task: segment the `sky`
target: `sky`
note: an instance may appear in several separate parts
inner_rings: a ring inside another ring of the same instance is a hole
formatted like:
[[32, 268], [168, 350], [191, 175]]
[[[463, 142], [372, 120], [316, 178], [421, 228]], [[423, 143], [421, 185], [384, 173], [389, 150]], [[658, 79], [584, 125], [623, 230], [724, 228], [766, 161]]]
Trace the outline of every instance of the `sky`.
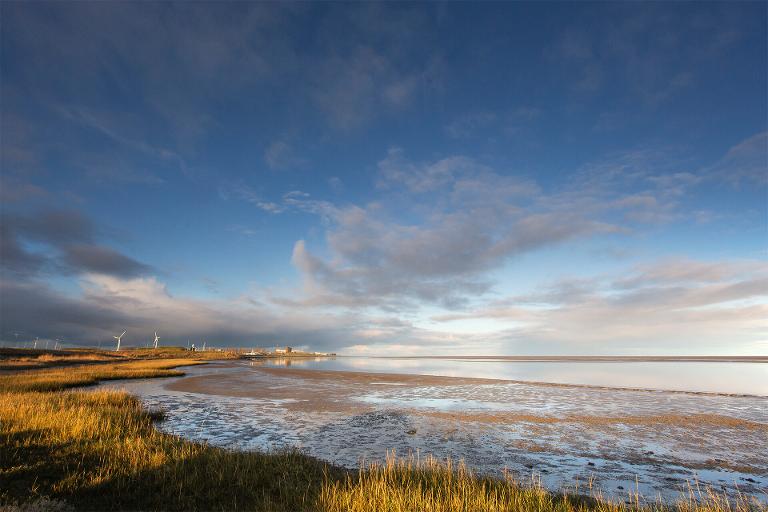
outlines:
[[0, 335], [2, 341], [59, 339], [66, 343], [109, 346], [124, 329], [123, 346], [144, 346], [157, 330], [163, 344], [253, 347], [283, 345], [355, 355], [515, 354], [703, 354], [768, 355], [768, 42], [766, 2], [585, 3], [340, 3], [2, 2], [0, 17], [0, 193], [2, 197]]

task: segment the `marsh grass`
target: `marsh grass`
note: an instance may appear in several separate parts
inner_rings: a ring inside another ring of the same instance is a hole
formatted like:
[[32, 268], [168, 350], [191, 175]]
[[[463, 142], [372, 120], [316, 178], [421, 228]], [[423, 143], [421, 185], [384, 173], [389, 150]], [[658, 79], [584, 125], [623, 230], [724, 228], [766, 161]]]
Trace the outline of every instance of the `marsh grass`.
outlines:
[[24, 502], [45, 496], [63, 500], [79, 508], [101, 510], [145, 509], [156, 510], [309, 510], [328, 470], [318, 461], [294, 451], [267, 454], [224, 450], [159, 432], [153, 425], [154, 414], [143, 410], [139, 401], [121, 390], [65, 390], [72, 387], [90, 384], [102, 379], [137, 378], [180, 374], [170, 367], [196, 362], [183, 360], [139, 361], [110, 365], [24, 372], [0, 378], [0, 503]]
[[181, 359], [210, 360], [234, 359], [239, 357], [239, 353], [233, 350], [216, 350], [192, 352], [181, 347], [170, 347], [148, 348], [129, 348], [119, 351], [95, 349], [75, 349], [58, 350], [30, 349], [0, 348], [0, 370], [12, 370], [35, 369], [60, 366], [68, 366], [87, 363], [102, 363], [137, 360]]
[[440, 461], [430, 457], [420, 459], [412, 457], [398, 458], [390, 455], [384, 464], [373, 463], [361, 468], [358, 473], [334, 482], [326, 481], [318, 498], [318, 509], [327, 512], [399, 511], [464, 512], [621, 512], [636, 511], [659, 512], [733, 512], [766, 511], [766, 506], [745, 496], [740, 496], [733, 500], [709, 490], [700, 490], [690, 486], [688, 494], [672, 505], [659, 501], [652, 503], [645, 502], [637, 493], [628, 495], [626, 501], [606, 500], [589, 486], [583, 490], [587, 494], [556, 494], [544, 489], [537, 480], [523, 486], [508, 475], [500, 479], [476, 475], [462, 463], [455, 464], [450, 461]]
[[132, 379], [139, 378], [181, 376], [183, 372], [172, 369], [179, 366], [201, 364], [201, 361], [182, 359], [166, 359], [164, 360], [143, 360], [93, 365], [84, 365], [7, 373], [0, 376], [0, 392], [49, 391], [56, 391], [68, 388], [92, 385], [101, 380]]
[[180, 374], [173, 367], [200, 362], [172, 358], [168, 360], [143, 360], [22, 372], [0, 376], [0, 510], [64, 510], [69, 506], [86, 510], [221, 510], [394, 512], [403, 511], [454, 511], [621, 512], [631, 510], [698, 512], [766, 512], [766, 508], [743, 497], [733, 501], [711, 492], [694, 493], [674, 505], [642, 504], [638, 496], [629, 504], [582, 496], [554, 494], [537, 485], [520, 485], [510, 478], [496, 479], [475, 475], [463, 465], [433, 459], [389, 458], [385, 464], [366, 465], [358, 472], [348, 472], [292, 450], [267, 453], [230, 451], [159, 432], [152, 422], [159, 416], [143, 409], [137, 399], [123, 391], [71, 389], [106, 379], [139, 378]]

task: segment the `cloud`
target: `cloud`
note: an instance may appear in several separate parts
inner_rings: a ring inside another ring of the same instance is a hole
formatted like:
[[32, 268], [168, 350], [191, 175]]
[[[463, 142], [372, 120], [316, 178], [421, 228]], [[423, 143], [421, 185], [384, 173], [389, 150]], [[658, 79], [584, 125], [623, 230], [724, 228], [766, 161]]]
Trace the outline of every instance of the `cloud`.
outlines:
[[93, 245], [72, 245], [65, 248], [64, 260], [68, 266], [80, 272], [87, 272], [125, 277], [137, 276], [149, 273], [152, 268], [147, 265], [143, 264], [112, 249], [105, 247]]
[[0, 268], [5, 272], [11, 272], [20, 275], [30, 275], [38, 272], [46, 264], [46, 258], [41, 255], [33, 253], [24, 249], [18, 241], [15, 234], [4, 220], [0, 225]]
[[[71, 210], [44, 210], [28, 215], [4, 214], [0, 233], [2, 237], [2, 246], [0, 250], [0, 265], [4, 273], [9, 272], [18, 276], [31, 277], [41, 273], [50, 274], [87, 273], [92, 272], [125, 277], [135, 276], [147, 274], [153, 270], [150, 266], [137, 261], [110, 248], [95, 243], [99, 230], [81, 213]], [[26, 247], [26, 243], [33, 243], [36, 250], [31, 250]]]
[[449, 197], [455, 201], [464, 203], [468, 200], [484, 200], [487, 193], [496, 196], [500, 194], [508, 198], [515, 197], [528, 197], [537, 195], [540, 191], [535, 183], [512, 176], [502, 176], [489, 167], [469, 157], [457, 155], [444, 158], [431, 162], [414, 162], [406, 158], [402, 148], [391, 148], [384, 159], [378, 162], [379, 176], [378, 184], [380, 188], [387, 189], [405, 187], [409, 193], [433, 193], [437, 191], [450, 193]]
[[314, 102], [329, 118], [333, 125], [342, 129], [351, 129], [360, 126], [386, 105], [399, 106], [406, 104], [415, 89], [413, 78], [403, 79], [388, 58], [370, 47], [361, 46], [352, 50], [349, 55], [337, 55], [318, 63], [311, 94]]
[[688, 352], [719, 347], [727, 340], [735, 346], [752, 343], [765, 332], [768, 309], [768, 266], [765, 262], [749, 260], [702, 261], [686, 259], [667, 259], [625, 270], [621, 273], [574, 280], [563, 280], [544, 287], [535, 293], [497, 299], [474, 311], [436, 316], [432, 319], [440, 323], [482, 319], [490, 319], [515, 326], [504, 333], [509, 338], [544, 344], [556, 343], [576, 347], [588, 346], [612, 352], [621, 351], [634, 346], [637, 352], [647, 353], [649, 346], [661, 351], [671, 348]]
[[270, 169], [274, 170], [287, 169], [298, 167], [305, 165], [307, 161], [296, 154], [295, 149], [285, 141], [278, 140], [269, 144], [264, 153], [264, 159]]
[[[710, 178], [705, 170], [699, 170], [665, 150], [637, 150], [610, 156], [579, 169], [565, 186], [547, 191], [531, 180], [499, 171], [471, 157], [455, 155], [428, 161], [411, 161], [400, 148], [392, 148], [378, 164], [377, 187], [383, 196], [365, 205], [340, 205], [314, 198], [302, 191], [287, 192], [279, 201], [269, 202], [246, 188], [238, 193], [258, 207], [273, 214], [296, 212], [318, 215], [325, 231], [325, 256], [302, 239], [295, 243], [291, 261], [302, 277], [302, 288], [289, 299], [277, 293], [269, 297], [273, 303], [291, 307], [376, 308], [386, 311], [415, 311], [434, 306], [455, 310], [465, 308], [494, 290], [493, 273], [520, 255], [596, 236], [632, 233], [644, 226], [699, 219], [707, 212], [681, 208], [683, 198]], [[651, 282], [650, 274], [639, 278]]]
[[6, 203], [10, 203], [26, 201], [33, 201], [48, 196], [48, 192], [43, 188], [31, 183], [26, 183], [16, 179], [4, 176], [0, 176], [0, 201]]
[[564, 62], [576, 72], [576, 77], [570, 86], [575, 90], [582, 93], [591, 93], [600, 89], [604, 79], [603, 63], [596, 56], [591, 39], [586, 34], [571, 30], [565, 32], [550, 53], [560, 62]]
[[[392, 111], [407, 108], [418, 94], [434, 90], [439, 84], [442, 71], [439, 48], [423, 35], [432, 28], [432, 21], [422, 8], [389, 9], [382, 5], [368, 3], [327, 10], [318, 24], [317, 46], [324, 51], [322, 57], [315, 54], [303, 56], [302, 65], [308, 72], [304, 78], [310, 86], [308, 92], [312, 102], [325, 116], [331, 126], [344, 131], [360, 128], [374, 118], [387, 116]], [[339, 33], [347, 34], [344, 38], [338, 38]]]
[[[279, 304], [338, 307], [379, 307], [389, 311], [413, 309], [427, 303], [449, 308], [461, 307], [473, 298], [487, 293], [491, 288], [487, 273], [500, 267], [514, 256], [579, 238], [616, 231], [616, 227], [561, 208], [541, 210], [542, 193], [534, 183], [511, 176], [504, 176], [467, 157], [456, 156], [419, 164], [406, 159], [401, 150], [393, 149], [379, 164], [381, 189], [394, 196], [394, 202], [377, 202], [362, 206], [337, 206], [299, 191], [289, 192], [278, 206], [279, 211], [298, 211], [320, 215], [324, 220], [329, 258], [315, 256], [303, 239], [295, 244], [291, 261], [303, 277], [303, 300], [274, 298]], [[399, 201], [409, 202], [425, 194], [446, 199], [437, 201], [415, 201], [405, 216]]]
[[768, 131], [764, 131], [748, 138], [729, 149], [725, 156], [705, 171], [709, 177], [735, 185], [743, 183], [755, 183], [763, 186], [768, 185]]
[[579, 170], [569, 185], [551, 193], [529, 180], [500, 172], [472, 158], [456, 155], [425, 162], [410, 161], [400, 148], [392, 148], [378, 164], [378, 187], [384, 198], [364, 205], [336, 205], [298, 190], [285, 193], [279, 202], [267, 202], [246, 189], [238, 191], [245, 199], [272, 213], [302, 212], [320, 216], [326, 231], [327, 257], [319, 257], [303, 239], [295, 244], [291, 260], [304, 279], [299, 298], [271, 297], [276, 304], [304, 307], [381, 308], [387, 311], [413, 311], [429, 304], [451, 309], [463, 308], [494, 289], [489, 275], [517, 256], [596, 235], [628, 233], [641, 225], [666, 223], [699, 216], [680, 209], [680, 198], [704, 179], [701, 174], [678, 170], [682, 164], [664, 152], [635, 151], [606, 159]]
[[[731, 51], [737, 41], [750, 32], [747, 28], [753, 21], [745, 18], [746, 11], [735, 10], [716, 5], [694, 16], [688, 16], [665, 8], [620, 4], [607, 4], [592, 11], [589, 20], [576, 16], [573, 21], [553, 42], [544, 54], [561, 70], [567, 71], [573, 78], [565, 83], [566, 87], [578, 94], [586, 96], [602, 91], [610, 93], [603, 97], [603, 103], [611, 101], [611, 92], [619, 88], [632, 94], [649, 107], [658, 107], [684, 94], [698, 84], [706, 73], [717, 73], [725, 53]], [[611, 18], [612, 22], [606, 24], [594, 23], [601, 17]]]
[[143, 346], [157, 329], [164, 344], [186, 345], [188, 339], [198, 344], [205, 340], [211, 346], [271, 346], [288, 344], [319, 350], [336, 350], [357, 344], [370, 332], [379, 331], [378, 341], [388, 344], [401, 337], [428, 344], [431, 335], [422, 334], [401, 320], [381, 317], [361, 318], [355, 315], [319, 313], [315, 311], [304, 313], [295, 309], [287, 310], [264, 306], [260, 300], [246, 295], [205, 300], [174, 296], [163, 283], [153, 277], [127, 278], [95, 274], [82, 274], [77, 281], [81, 289], [79, 293], [63, 293], [47, 284], [29, 281], [0, 280], [0, 295], [15, 299], [0, 301], [0, 340], [10, 340], [14, 331], [43, 339], [63, 338], [70, 343], [94, 345], [100, 342], [113, 343], [112, 336], [124, 329], [128, 331], [123, 341], [126, 346]]
[[486, 111], [479, 111], [470, 113], [457, 117], [449, 123], [443, 127], [445, 132], [449, 137], [456, 139], [462, 139], [476, 136], [478, 132], [485, 129], [491, 125], [497, 120], [497, 116], [494, 112]]

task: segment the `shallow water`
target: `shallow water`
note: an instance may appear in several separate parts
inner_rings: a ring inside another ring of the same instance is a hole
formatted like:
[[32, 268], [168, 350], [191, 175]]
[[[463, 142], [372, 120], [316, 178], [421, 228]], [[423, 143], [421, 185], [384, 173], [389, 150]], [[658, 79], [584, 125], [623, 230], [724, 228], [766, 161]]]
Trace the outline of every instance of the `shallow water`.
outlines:
[[485, 378], [580, 385], [735, 394], [750, 394], [768, 396], [768, 363], [652, 361], [640, 362], [608, 361], [604, 362], [584, 361], [512, 361], [490, 358], [478, 359], [337, 357], [310, 359], [279, 359], [265, 360], [261, 363], [270, 366], [286, 366], [317, 369], [434, 375], [447, 376]]
[[[345, 372], [295, 371], [296, 364], [280, 370], [279, 363], [257, 364], [238, 362], [187, 368], [188, 377], [177, 379], [115, 382], [105, 386], [125, 388], [139, 396], [148, 407], [164, 409], [168, 417], [159, 428], [188, 438], [237, 449], [267, 449], [285, 446], [299, 447], [310, 454], [345, 467], [357, 467], [361, 461], [383, 460], [389, 450], [403, 456], [410, 453], [462, 460], [478, 472], [500, 475], [505, 468], [521, 481], [538, 478], [552, 490], [572, 489], [593, 479], [594, 489], [619, 500], [636, 491], [647, 497], [675, 498], [691, 481], [729, 492], [740, 490], [768, 502], [768, 398], [763, 397], [543, 385], [527, 383], [396, 376], [371, 376], [366, 380]], [[299, 368], [338, 367], [339, 361], [303, 361]]]

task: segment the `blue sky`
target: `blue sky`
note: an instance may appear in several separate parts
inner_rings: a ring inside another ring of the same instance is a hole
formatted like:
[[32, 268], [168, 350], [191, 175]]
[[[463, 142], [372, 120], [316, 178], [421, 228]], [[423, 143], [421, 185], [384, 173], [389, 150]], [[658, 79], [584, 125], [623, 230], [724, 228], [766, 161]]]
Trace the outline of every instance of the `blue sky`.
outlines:
[[157, 329], [168, 344], [204, 339], [223, 346], [288, 344], [355, 354], [493, 353], [498, 354], [768, 354], [767, 192], [766, 3], [314, 3], [2, 3], [2, 291], [0, 335], [96, 344], [127, 328], [126, 344], [143, 345]]

